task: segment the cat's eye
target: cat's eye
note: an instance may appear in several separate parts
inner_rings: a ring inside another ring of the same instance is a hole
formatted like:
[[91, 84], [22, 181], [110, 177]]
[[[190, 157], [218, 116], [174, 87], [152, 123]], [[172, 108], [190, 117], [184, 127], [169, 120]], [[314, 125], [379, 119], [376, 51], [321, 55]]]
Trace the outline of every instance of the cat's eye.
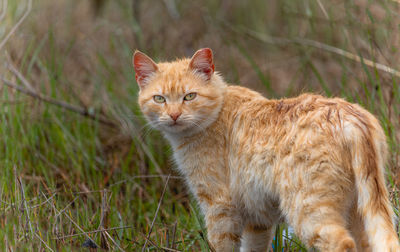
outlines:
[[165, 102], [165, 98], [164, 97], [159, 95], [154, 95], [156, 96], [153, 96], [154, 101], [157, 103], [164, 103]]
[[184, 98], [185, 101], [189, 101], [194, 99], [197, 95], [196, 93], [191, 93], [187, 94]]

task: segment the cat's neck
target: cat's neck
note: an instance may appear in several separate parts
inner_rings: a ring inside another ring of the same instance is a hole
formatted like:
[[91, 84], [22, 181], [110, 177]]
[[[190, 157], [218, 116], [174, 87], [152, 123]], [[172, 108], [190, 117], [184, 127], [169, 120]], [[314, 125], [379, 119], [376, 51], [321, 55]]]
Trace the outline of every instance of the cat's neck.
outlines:
[[182, 144], [187, 142], [191, 142], [193, 143], [198, 141], [193, 141], [193, 139], [195, 139], [199, 140], [204, 135], [205, 131], [209, 130], [208, 127], [206, 129], [193, 131], [194, 130], [181, 132], [176, 134], [163, 132], [164, 137], [167, 139], [171, 146], [174, 150], [178, 149]]

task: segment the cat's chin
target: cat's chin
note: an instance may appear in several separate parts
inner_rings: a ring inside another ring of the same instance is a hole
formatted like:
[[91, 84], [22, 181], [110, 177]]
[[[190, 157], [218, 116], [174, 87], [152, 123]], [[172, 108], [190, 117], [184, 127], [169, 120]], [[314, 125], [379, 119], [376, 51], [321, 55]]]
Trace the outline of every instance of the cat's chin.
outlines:
[[188, 125], [182, 124], [171, 124], [167, 125], [164, 125], [160, 130], [166, 133], [173, 134], [179, 134], [189, 129], [190, 127]]
[[176, 124], [172, 125], [166, 125], [162, 126], [159, 130], [163, 132], [167, 137], [168, 138], [172, 137], [173, 138], [187, 137], [197, 133], [203, 130], [202, 128], [193, 126], [194, 125], [182, 124]]

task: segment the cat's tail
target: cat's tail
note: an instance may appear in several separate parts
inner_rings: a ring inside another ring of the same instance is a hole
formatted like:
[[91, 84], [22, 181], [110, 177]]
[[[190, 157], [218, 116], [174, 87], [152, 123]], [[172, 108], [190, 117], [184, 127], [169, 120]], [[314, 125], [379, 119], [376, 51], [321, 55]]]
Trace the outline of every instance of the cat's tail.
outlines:
[[397, 235], [394, 226], [394, 214], [389, 200], [384, 178], [385, 166], [387, 159], [387, 147], [385, 135], [377, 120], [371, 116], [371, 118], [364, 118], [364, 120], [358, 120], [357, 124], [352, 136], [353, 141], [353, 167], [355, 174], [356, 185], [358, 194], [358, 212], [362, 217], [365, 229], [372, 251], [393, 252], [400, 252], [400, 247]]

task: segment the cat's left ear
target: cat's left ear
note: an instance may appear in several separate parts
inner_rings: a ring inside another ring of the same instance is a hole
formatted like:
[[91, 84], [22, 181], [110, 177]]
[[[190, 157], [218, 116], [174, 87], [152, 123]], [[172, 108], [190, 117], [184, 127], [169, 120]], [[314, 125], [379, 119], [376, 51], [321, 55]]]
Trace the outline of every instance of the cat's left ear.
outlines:
[[209, 48], [204, 48], [199, 50], [195, 53], [191, 59], [189, 66], [191, 69], [203, 75], [207, 81], [210, 80], [215, 68], [213, 60], [213, 54], [211, 49]]
[[138, 84], [141, 89], [145, 87], [146, 86], [148, 82], [148, 78], [152, 75], [158, 70], [158, 68], [155, 62], [149, 57], [145, 54], [139, 51], [135, 51], [133, 58], [133, 63], [135, 71], [135, 77]]

